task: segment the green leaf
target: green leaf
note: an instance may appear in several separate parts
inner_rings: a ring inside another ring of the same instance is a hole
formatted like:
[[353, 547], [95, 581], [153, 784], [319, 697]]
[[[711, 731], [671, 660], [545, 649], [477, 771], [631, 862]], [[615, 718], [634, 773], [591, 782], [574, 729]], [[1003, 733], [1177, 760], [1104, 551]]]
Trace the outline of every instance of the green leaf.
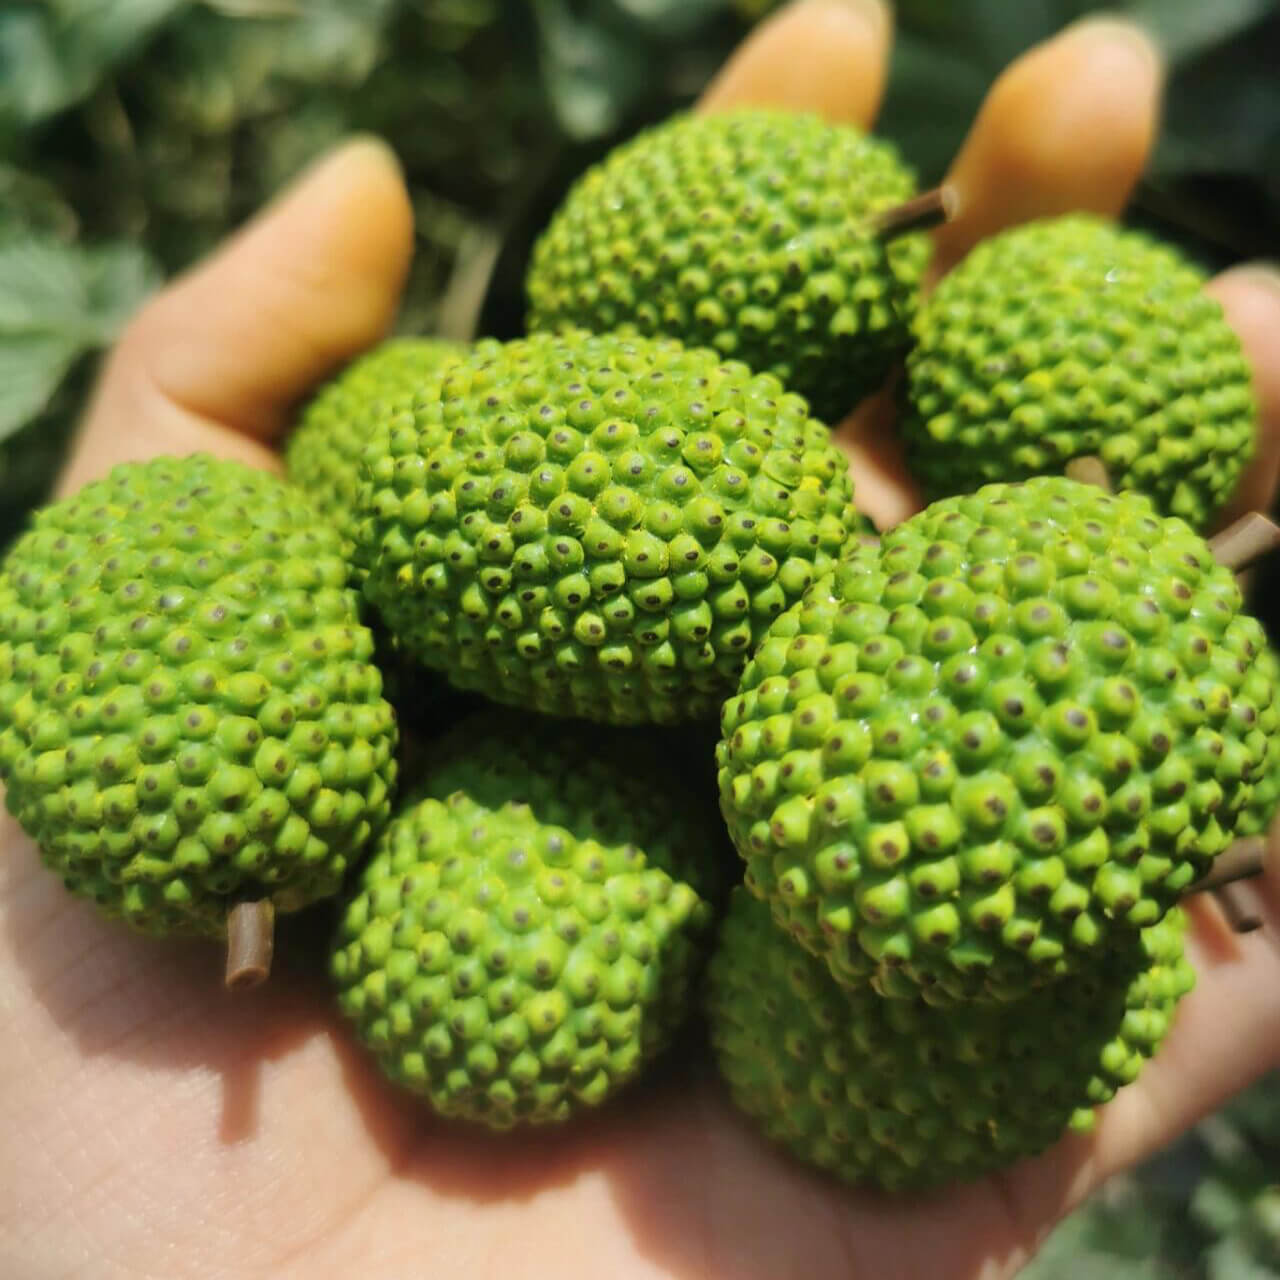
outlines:
[[603, 135], [616, 128], [646, 83], [649, 64], [642, 44], [622, 33], [601, 25], [590, 25], [579, 20], [565, 0], [536, 0], [535, 12], [540, 29], [543, 72], [555, 114], [569, 138], [584, 139]]
[[43, 4], [21, 4], [0, 10], [0, 122], [28, 127], [90, 96], [112, 70], [144, 44], [171, 17], [190, 0], [51, 0]]
[[9, 165], [0, 164], [0, 243], [36, 235], [62, 240], [73, 240], [78, 228], [78, 220], [72, 207], [66, 202], [53, 184], [38, 174], [30, 173]]
[[1275, 1268], [1256, 1256], [1243, 1237], [1232, 1235], [1218, 1242], [1206, 1254], [1206, 1274], [1209, 1280], [1275, 1280], [1277, 1273]]
[[125, 244], [89, 249], [48, 240], [26, 239], [0, 245], [0, 440], [17, 430], [45, 408], [78, 356], [109, 344], [145, 295], [158, 283], [158, 274], [147, 255], [137, 246]]
[[83, 347], [74, 339], [48, 335], [33, 334], [6, 336], [0, 341], [0, 442], [12, 434], [46, 408]]

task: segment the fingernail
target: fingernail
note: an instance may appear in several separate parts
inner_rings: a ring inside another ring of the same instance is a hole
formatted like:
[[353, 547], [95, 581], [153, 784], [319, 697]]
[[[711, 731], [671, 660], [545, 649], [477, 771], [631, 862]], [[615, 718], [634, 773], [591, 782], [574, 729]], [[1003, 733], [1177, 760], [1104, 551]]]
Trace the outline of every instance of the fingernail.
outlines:
[[1094, 14], [1078, 20], [1065, 28], [1061, 34], [1072, 39], [1086, 39], [1139, 58], [1146, 70], [1164, 77], [1164, 59], [1162, 51], [1153, 33], [1131, 19], [1109, 14]]
[[1269, 260], [1255, 260], [1231, 267], [1223, 274], [1238, 278], [1243, 278], [1280, 295], [1280, 263]]

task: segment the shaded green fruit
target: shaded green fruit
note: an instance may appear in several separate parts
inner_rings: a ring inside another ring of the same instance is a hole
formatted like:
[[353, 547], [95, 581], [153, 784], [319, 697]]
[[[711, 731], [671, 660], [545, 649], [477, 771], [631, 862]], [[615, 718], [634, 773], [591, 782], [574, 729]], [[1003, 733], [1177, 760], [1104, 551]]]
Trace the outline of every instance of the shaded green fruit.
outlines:
[[411, 412], [414, 398], [451, 361], [466, 351], [464, 345], [433, 338], [391, 338], [354, 361], [343, 372], [323, 386], [304, 409], [285, 446], [284, 457], [287, 477], [305, 491], [318, 511], [337, 526], [349, 544], [352, 537], [360, 457], [369, 439], [379, 427], [402, 413]]
[[[1266, 738], [1265, 759], [1247, 803], [1241, 813], [1235, 829], [1235, 835], [1242, 837], [1264, 834], [1280, 808], [1280, 699], [1269, 704], [1260, 714], [1259, 727]], [[1264, 700], [1263, 685], [1269, 683], [1273, 689], [1280, 690], [1280, 662], [1274, 648], [1268, 645], [1256, 660], [1247, 677], [1246, 695], [1258, 705]]]
[[610, 1097], [662, 1049], [696, 1000], [692, 992], [711, 941], [712, 901], [722, 894], [732, 856], [713, 806], [687, 790], [643, 737], [489, 714], [465, 722], [435, 745], [427, 764], [425, 794], [389, 825], [343, 918], [330, 964], [342, 1008], [390, 1078], [421, 1095], [440, 1113], [496, 1127], [557, 1122]]
[[873, 216], [912, 197], [914, 180], [889, 144], [812, 115], [760, 108], [705, 115], [681, 115], [626, 142], [578, 180], [534, 249], [527, 281], [530, 330], [579, 326], [602, 332], [629, 327], [643, 334], [670, 336], [777, 375], [789, 389], [807, 397], [817, 417], [835, 423], [878, 386], [908, 345], [908, 324], [928, 252], [925, 238], [912, 234], [884, 243], [874, 235]]
[[1194, 972], [1181, 951], [1185, 922], [1179, 909], [1125, 942], [1119, 951], [1094, 958], [1080, 973], [1010, 1004], [939, 1010], [919, 999], [883, 1000], [868, 986], [840, 987], [825, 968], [776, 928], [766, 907], [741, 889], [735, 891], [708, 969], [707, 1004], [713, 1050], [734, 1101], [771, 1139], [843, 1180], [899, 1190], [968, 1180], [1044, 1150], [1069, 1130], [1089, 1131], [1098, 1106], [1135, 1079], [1166, 1034], [1179, 1000], [1194, 985]]
[[1203, 529], [1230, 494], [1254, 447], [1255, 411], [1247, 360], [1217, 301], [1203, 292], [1204, 276], [1173, 249], [1092, 216], [1077, 214], [1012, 228], [983, 242], [944, 279], [913, 321], [916, 345], [908, 357], [906, 388], [909, 404], [902, 426], [910, 468], [929, 497], [972, 491], [984, 483], [1061, 472], [1068, 460], [1085, 454], [1101, 457], [1116, 489], [1136, 489], [1151, 497], [1159, 510]]
[[521, 707], [615, 723], [670, 722], [715, 716], [764, 629], [829, 568], [857, 523], [846, 460], [800, 397], [785, 393], [775, 378], [665, 339], [543, 334], [508, 343], [484, 342], [442, 374], [437, 391], [417, 397], [412, 411], [381, 427], [364, 454], [357, 553], [367, 573], [363, 592], [407, 652], [444, 673], [455, 686]]
[[1010, 998], [1065, 973], [1159, 918], [1229, 843], [1263, 766], [1274, 687], [1257, 666], [1266, 644], [1260, 624], [1244, 614], [1234, 577], [1181, 520], [1159, 517], [1141, 494], [1117, 495], [1059, 477], [1044, 477], [938, 502], [870, 544], [853, 543], [846, 560], [772, 627], [724, 710], [718, 755], [721, 805], [754, 893], [771, 903], [777, 921], [848, 983], [869, 977], [886, 996], [923, 992], [928, 1000]]
[[336, 892], [347, 868], [389, 813], [397, 728], [372, 659], [372, 635], [359, 624], [337, 533], [279, 477], [201, 455], [120, 466], [76, 496], [43, 509], [8, 554], [0, 574], [0, 770], [8, 806], [70, 889], [145, 932], [220, 934], [228, 907], [238, 899], [268, 897], [285, 912]]

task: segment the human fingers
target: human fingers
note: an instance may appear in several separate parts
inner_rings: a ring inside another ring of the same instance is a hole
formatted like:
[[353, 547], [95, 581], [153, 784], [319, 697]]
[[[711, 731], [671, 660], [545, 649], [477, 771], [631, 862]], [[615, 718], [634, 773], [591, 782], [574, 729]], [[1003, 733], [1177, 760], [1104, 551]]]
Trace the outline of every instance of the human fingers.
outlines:
[[59, 491], [67, 494], [124, 460], [207, 450], [259, 466], [276, 465], [269, 444], [287, 425], [293, 403], [325, 374], [381, 337], [392, 322], [412, 252], [412, 212], [398, 164], [384, 143], [362, 137], [326, 155], [215, 254], [159, 294], [140, 311], [110, 355]]
[[891, 12], [883, 0], [796, 0], [755, 28], [701, 95], [698, 110], [717, 111], [747, 106], [769, 106], [815, 112], [830, 120], [870, 127], [884, 93], [892, 31]]
[[1117, 18], [1100, 15], [1076, 23], [1020, 56], [995, 80], [946, 178], [956, 205], [953, 219], [935, 233], [934, 278], [943, 274], [981, 240], [1006, 227], [1037, 218], [1078, 210], [1114, 216], [1123, 208], [1144, 167], [1158, 129], [1164, 66], [1159, 52], [1139, 26]]
[[1273, 267], [1247, 263], [1218, 275], [1206, 288], [1224, 307], [1225, 317], [1239, 337], [1252, 370], [1258, 418], [1257, 448], [1218, 524], [1223, 525], [1252, 510], [1268, 511], [1276, 497], [1277, 482], [1280, 477], [1280, 273]]
[[1280, 848], [1273, 831], [1265, 872], [1248, 885], [1263, 924], [1261, 929], [1245, 935], [1234, 935], [1210, 900], [1193, 899], [1193, 931], [1188, 948], [1197, 972], [1197, 988], [1181, 1003], [1171, 1034], [1135, 1084], [1126, 1088], [1103, 1110], [1089, 1169], [1092, 1183], [1151, 1154], [1269, 1070], [1280, 1064]]

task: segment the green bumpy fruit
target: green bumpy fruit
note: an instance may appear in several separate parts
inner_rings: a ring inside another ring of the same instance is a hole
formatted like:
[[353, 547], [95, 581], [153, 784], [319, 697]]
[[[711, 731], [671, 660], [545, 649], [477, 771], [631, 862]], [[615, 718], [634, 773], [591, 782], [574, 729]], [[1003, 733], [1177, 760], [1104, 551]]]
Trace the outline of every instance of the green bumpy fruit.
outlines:
[[559, 1122], [612, 1096], [665, 1046], [696, 1000], [692, 992], [711, 942], [714, 899], [721, 897], [733, 857], [713, 806], [699, 801], [635, 734], [594, 732], [556, 722], [515, 724], [508, 715], [489, 715], [465, 722], [434, 747], [423, 798], [390, 824], [343, 919], [330, 963], [342, 1008], [390, 1078], [425, 1098], [438, 1113], [499, 1128]]
[[363, 461], [357, 551], [366, 572], [363, 592], [407, 652], [446, 675], [454, 685], [510, 705], [612, 723], [672, 722], [716, 716], [764, 629], [832, 565], [857, 522], [846, 460], [800, 397], [786, 393], [776, 379], [669, 340], [544, 333], [508, 343], [483, 342], [416, 400], [413, 413], [384, 425], [370, 442]]
[[1086, 454], [1101, 457], [1114, 487], [1147, 493], [1159, 510], [1203, 529], [1231, 493], [1254, 447], [1256, 416], [1248, 363], [1219, 303], [1203, 292], [1204, 276], [1174, 250], [1088, 215], [1078, 214], [1016, 227], [984, 241], [942, 282], [912, 323], [916, 344], [907, 361], [907, 408], [902, 426], [910, 469], [930, 498], [968, 492], [986, 483], [1061, 471], [1069, 460]]
[[324, 385], [306, 406], [285, 446], [284, 457], [288, 478], [306, 492], [315, 508], [338, 527], [349, 545], [353, 536], [355, 498], [358, 486], [360, 457], [369, 438], [382, 423], [411, 408], [415, 395], [451, 361], [464, 354], [465, 346], [436, 338], [391, 338], [351, 363], [341, 374]]
[[533, 251], [527, 282], [530, 330], [580, 326], [600, 332], [630, 330], [709, 347], [760, 372], [769, 372], [809, 400], [817, 417], [835, 423], [878, 386], [909, 345], [908, 329], [927, 255], [927, 240], [915, 233], [884, 242], [875, 236], [874, 216], [912, 197], [915, 183], [892, 147], [853, 128], [806, 114], [748, 108], [724, 113], [679, 116], [624, 144], [578, 180]]
[[[1239, 838], [1265, 834], [1280, 808], [1280, 697], [1260, 714], [1259, 726], [1266, 738], [1265, 759], [1248, 801], [1235, 827], [1235, 833]], [[1263, 699], [1262, 685], [1269, 683], [1275, 690], [1280, 690], [1280, 661], [1274, 648], [1268, 644], [1249, 673], [1254, 701], [1259, 704]]]
[[920, 1000], [883, 1000], [869, 986], [840, 987], [822, 963], [796, 947], [774, 924], [765, 905], [736, 889], [708, 970], [707, 1005], [713, 1050], [734, 1102], [774, 1141], [847, 1182], [877, 1184], [889, 1190], [917, 1189], [975, 1178], [1047, 1149], [1067, 1131], [1086, 1132], [1095, 1124], [1095, 1108], [1137, 1078], [1144, 1060], [1153, 1055], [1172, 1022], [1177, 1003], [1194, 985], [1194, 972], [1183, 954], [1184, 918], [1176, 909], [1115, 952], [1097, 958], [1078, 974], [1011, 1004], [939, 1010]]
[[122, 465], [75, 496], [43, 509], [6, 558], [0, 578], [0, 774], [9, 808], [71, 890], [147, 933], [220, 935], [228, 909], [239, 899], [268, 897], [284, 912], [337, 892], [346, 869], [389, 815], [395, 775], [396, 723], [372, 661], [373, 637], [359, 622], [338, 535], [296, 491], [275, 476], [199, 455]]
[[1256, 664], [1267, 643], [1258, 622], [1243, 614], [1235, 579], [1184, 521], [1160, 517], [1143, 495], [1116, 495], [1060, 477], [1043, 477], [938, 502], [870, 544], [856, 543], [836, 570], [775, 624], [744, 673], [739, 695], [726, 703], [718, 752], [721, 807], [747, 868], [746, 882], [804, 947], [826, 958], [836, 978], [855, 985], [869, 976], [883, 995], [948, 1000], [1008, 999], [1070, 971], [1161, 916], [1228, 844], [1263, 767], [1274, 686]]

